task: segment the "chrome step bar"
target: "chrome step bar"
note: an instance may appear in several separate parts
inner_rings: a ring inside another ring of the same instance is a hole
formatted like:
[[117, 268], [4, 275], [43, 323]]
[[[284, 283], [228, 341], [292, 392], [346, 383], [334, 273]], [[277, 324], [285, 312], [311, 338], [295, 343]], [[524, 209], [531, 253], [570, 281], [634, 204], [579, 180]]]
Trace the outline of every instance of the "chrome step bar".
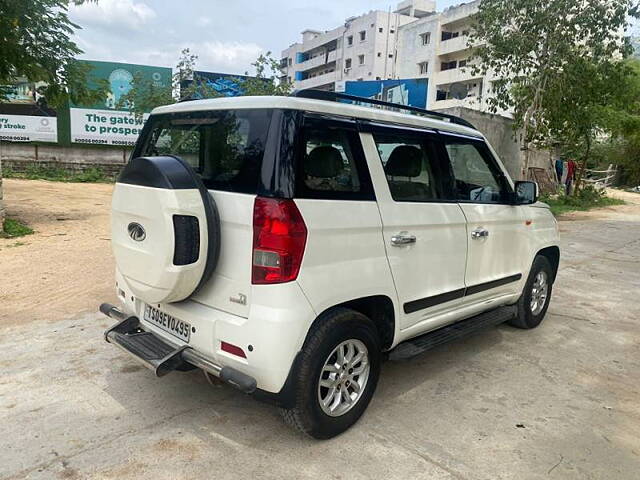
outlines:
[[231, 367], [219, 365], [200, 354], [188, 345], [178, 347], [170, 344], [154, 333], [144, 330], [138, 317], [127, 315], [111, 304], [103, 303], [99, 309], [102, 313], [119, 322], [105, 331], [104, 336], [106, 341], [118, 347], [133, 357], [155, 373], [159, 377], [166, 375], [186, 363], [203, 370], [242, 391], [249, 394], [254, 392], [258, 385], [254, 378]]

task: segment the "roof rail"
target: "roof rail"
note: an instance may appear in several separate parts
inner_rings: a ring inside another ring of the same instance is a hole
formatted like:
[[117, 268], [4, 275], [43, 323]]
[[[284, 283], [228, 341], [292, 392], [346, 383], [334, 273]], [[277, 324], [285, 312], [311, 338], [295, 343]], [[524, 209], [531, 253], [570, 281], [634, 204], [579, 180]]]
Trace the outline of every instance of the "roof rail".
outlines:
[[385, 107], [392, 109], [402, 110], [423, 116], [430, 117], [442, 120], [447, 120], [451, 123], [467, 127], [476, 130], [473, 124], [457, 116], [433, 111], [417, 107], [393, 103], [380, 100], [363, 97], [336, 92], [311, 89], [305, 89], [303, 90], [296, 90], [291, 93], [291, 96], [301, 98], [338, 102], [342, 100], [346, 100]]

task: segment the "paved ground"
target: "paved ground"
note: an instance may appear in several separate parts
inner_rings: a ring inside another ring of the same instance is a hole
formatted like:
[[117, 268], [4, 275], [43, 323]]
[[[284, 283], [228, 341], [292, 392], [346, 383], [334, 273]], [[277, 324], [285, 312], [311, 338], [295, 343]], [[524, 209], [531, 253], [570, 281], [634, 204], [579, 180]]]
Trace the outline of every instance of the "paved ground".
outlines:
[[[562, 222], [564, 257], [549, 317], [539, 329], [527, 333], [503, 326], [440, 349], [405, 364], [385, 363], [378, 391], [362, 421], [346, 434], [327, 442], [310, 441], [283, 426], [276, 411], [226, 387], [211, 387], [196, 372], [157, 379], [100, 338], [107, 321], [92, 312], [70, 317], [52, 311], [49, 321], [22, 321], [0, 326], [0, 479], [223, 479], [227, 478], [440, 479], [636, 479], [640, 473], [640, 308], [636, 298], [640, 292], [640, 198], [637, 204], [574, 215]], [[7, 182], [7, 198], [12, 198], [12, 182]], [[85, 298], [96, 305], [101, 298]], [[29, 257], [30, 249], [16, 250]], [[19, 280], [20, 271], [8, 272]]]

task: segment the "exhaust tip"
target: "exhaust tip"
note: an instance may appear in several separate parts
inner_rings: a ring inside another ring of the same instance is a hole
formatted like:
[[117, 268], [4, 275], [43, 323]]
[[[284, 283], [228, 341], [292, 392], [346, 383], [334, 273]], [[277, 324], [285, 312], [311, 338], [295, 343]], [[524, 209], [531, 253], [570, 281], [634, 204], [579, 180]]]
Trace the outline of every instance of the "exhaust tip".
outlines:
[[111, 316], [110, 315], [113, 309], [115, 309], [116, 308], [112, 305], [108, 303], [102, 303], [99, 307], [99, 311], [102, 313], [107, 316]]

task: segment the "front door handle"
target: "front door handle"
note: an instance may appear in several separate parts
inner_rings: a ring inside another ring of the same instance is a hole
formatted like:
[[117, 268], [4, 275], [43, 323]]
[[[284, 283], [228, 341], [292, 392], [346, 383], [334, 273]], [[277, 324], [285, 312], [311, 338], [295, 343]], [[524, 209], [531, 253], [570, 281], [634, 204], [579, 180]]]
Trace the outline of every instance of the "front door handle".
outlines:
[[417, 240], [415, 236], [411, 235], [407, 232], [401, 232], [391, 237], [391, 243], [393, 246], [400, 247], [415, 244]]
[[473, 239], [480, 239], [489, 237], [489, 231], [483, 228], [479, 228], [475, 230], [471, 233], [472, 240]]

